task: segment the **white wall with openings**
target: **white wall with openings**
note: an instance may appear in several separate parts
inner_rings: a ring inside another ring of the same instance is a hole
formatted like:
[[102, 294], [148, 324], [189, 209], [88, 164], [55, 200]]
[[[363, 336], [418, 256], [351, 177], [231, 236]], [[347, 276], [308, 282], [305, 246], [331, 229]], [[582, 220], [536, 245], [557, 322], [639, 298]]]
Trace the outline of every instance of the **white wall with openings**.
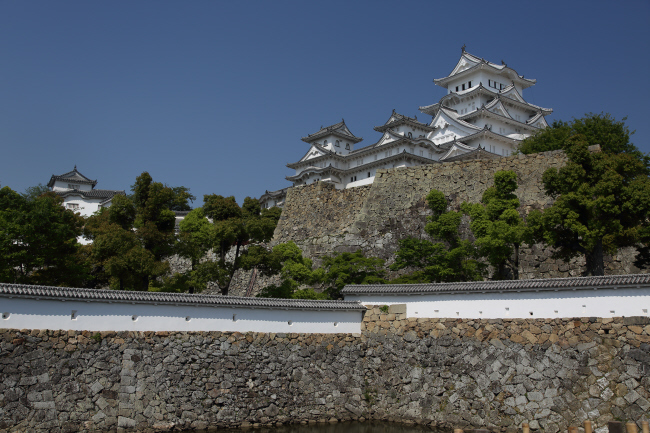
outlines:
[[570, 290], [526, 292], [478, 293], [439, 294], [414, 294], [410, 295], [400, 294], [362, 294], [345, 295], [345, 299], [359, 301], [364, 305], [382, 305], [405, 304], [407, 317], [426, 318], [496, 319], [511, 318], [546, 318], [599, 317], [604, 318], [613, 317], [650, 316], [650, 288], [605, 288], [594, 290]]
[[308, 310], [273, 308], [257, 308], [247, 307], [176, 305], [162, 304], [40, 299], [13, 297], [0, 297], [1, 312], [0, 329], [46, 329], [102, 331], [224, 331], [289, 333], [361, 333], [360, 326], [362, 318], [362, 310]]

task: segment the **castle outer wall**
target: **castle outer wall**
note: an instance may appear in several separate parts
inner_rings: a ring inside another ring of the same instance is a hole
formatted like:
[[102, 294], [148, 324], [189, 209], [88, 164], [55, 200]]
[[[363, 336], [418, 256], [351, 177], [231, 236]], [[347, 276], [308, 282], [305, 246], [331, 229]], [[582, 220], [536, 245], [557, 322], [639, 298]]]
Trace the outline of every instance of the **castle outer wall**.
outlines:
[[[398, 247], [398, 240], [411, 236], [425, 238], [426, 216], [431, 214], [424, 199], [431, 189], [438, 189], [448, 197], [452, 209], [458, 210], [462, 202], [480, 202], [483, 192], [493, 184], [494, 173], [501, 170], [511, 170], [516, 173], [519, 187], [516, 193], [521, 203], [520, 211], [525, 214], [534, 209], [543, 209], [553, 202], [545, 193], [541, 179], [545, 169], [563, 167], [568, 159], [562, 150], [528, 155], [518, 155], [496, 159], [460, 161], [378, 171], [373, 185], [337, 191], [332, 185], [321, 183], [289, 189], [284, 208], [273, 238], [273, 244], [294, 241], [306, 255], [317, 260], [324, 255], [339, 251], [355, 251], [360, 248], [366, 255], [384, 258], [391, 262]], [[522, 248], [520, 260], [520, 279], [580, 276], [584, 269], [584, 260], [580, 258], [569, 263], [551, 259], [550, 249], [543, 245]], [[606, 258], [606, 274], [623, 274], [644, 272], [633, 265], [636, 250], [628, 248], [611, 257]]]
[[158, 431], [306, 421], [341, 421], [366, 418], [414, 422], [444, 427], [520, 428], [523, 421], [547, 433], [558, 433], [589, 418], [595, 425], [596, 433], [607, 432], [607, 422], [616, 419], [639, 422], [650, 418], [650, 320], [646, 317], [613, 318], [464, 320], [406, 318], [404, 313], [386, 311], [376, 305], [364, 316], [361, 334], [321, 334], [210, 332], [107, 332], [0, 329], [0, 431], [66, 432], [113, 431], [118, 428]]

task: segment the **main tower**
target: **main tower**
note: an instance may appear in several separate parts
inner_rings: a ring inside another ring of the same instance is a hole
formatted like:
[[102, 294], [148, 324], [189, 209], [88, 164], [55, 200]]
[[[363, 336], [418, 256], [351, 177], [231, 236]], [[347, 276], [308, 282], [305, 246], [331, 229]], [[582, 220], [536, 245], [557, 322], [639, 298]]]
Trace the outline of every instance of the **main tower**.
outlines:
[[549, 126], [543, 117], [552, 113], [552, 109], [544, 108], [526, 102], [522, 92], [536, 83], [535, 79], [525, 78], [503, 62], [499, 64], [490, 62], [466, 52], [463, 45], [461, 57], [449, 75], [443, 78], [434, 79], [435, 84], [446, 89], [448, 93], [436, 104], [420, 107], [420, 111], [433, 117], [430, 126], [436, 129], [426, 136], [438, 146], [449, 148], [440, 159], [441, 161], [473, 151], [479, 148], [500, 156], [508, 156], [516, 149], [520, 141], [529, 136], [537, 130]]

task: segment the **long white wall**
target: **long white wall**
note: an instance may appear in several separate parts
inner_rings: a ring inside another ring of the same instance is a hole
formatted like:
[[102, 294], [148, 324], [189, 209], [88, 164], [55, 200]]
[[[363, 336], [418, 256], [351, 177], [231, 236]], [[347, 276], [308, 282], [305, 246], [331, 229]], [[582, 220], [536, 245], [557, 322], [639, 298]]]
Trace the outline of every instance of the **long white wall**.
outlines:
[[123, 303], [65, 301], [22, 298], [12, 298], [0, 297], [0, 311], [2, 315], [0, 322], [0, 328], [31, 329], [83, 330], [94, 331], [225, 331], [287, 333], [360, 333], [361, 311], [340, 311], [217, 307], [176, 305], [158, 305], [142, 303], [129, 304]]
[[381, 305], [406, 304], [406, 317], [425, 318], [453, 318], [476, 319], [519, 318], [614, 317], [627, 316], [648, 316], [650, 309], [650, 288], [637, 288], [633, 289], [610, 289], [563, 291], [484, 293], [472, 293], [421, 295], [346, 295], [345, 300], [357, 300], [366, 305]]

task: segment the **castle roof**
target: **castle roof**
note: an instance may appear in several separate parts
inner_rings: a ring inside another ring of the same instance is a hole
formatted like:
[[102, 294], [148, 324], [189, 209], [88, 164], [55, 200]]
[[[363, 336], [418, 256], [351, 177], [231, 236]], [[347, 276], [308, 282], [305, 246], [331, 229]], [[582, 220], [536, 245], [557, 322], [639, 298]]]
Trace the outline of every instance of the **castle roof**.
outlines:
[[277, 308], [303, 310], [354, 310], [363, 311], [367, 309], [358, 302], [337, 300], [333, 301], [262, 298], [226, 296], [181, 293], [105, 290], [82, 288], [69, 288], [46, 286], [0, 283], [0, 297], [15, 297], [58, 300], [139, 303], [159, 305], [194, 305], [199, 306], [259, 308]]
[[528, 79], [523, 76], [518, 74], [515, 70], [509, 67], [503, 61], [501, 65], [487, 61], [483, 59], [468, 53], [463, 49], [460, 59], [448, 76], [438, 79], [434, 79], [434, 83], [442, 87], [447, 88], [449, 83], [479, 70], [487, 70], [503, 77], [509, 81], [517, 82], [523, 88], [530, 87], [536, 83], [536, 79]]
[[413, 127], [422, 129], [426, 131], [432, 131], [436, 129], [430, 126], [425, 123], [419, 122], [416, 117], [412, 118], [398, 113], [396, 113], [394, 109], [389, 119], [381, 126], [374, 127], [374, 131], [375, 130], [379, 132], [384, 132], [397, 126], [404, 125], [408, 125]]
[[297, 174], [292, 176], [287, 176], [285, 179], [293, 182], [301, 179], [315, 173], [320, 174], [325, 174], [330, 173], [339, 176], [343, 176], [349, 173], [353, 173], [377, 166], [383, 166], [388, 162], [408, 159], [417, 161], [423, 164], [435, 164], [440, 162], [426, 157], [409, 153], [402, 151], [402, 152], [380, 159], [367, 162], [361, 165], [348, 168], [341, 168], [333, 167], [331, 164], [325, 167], [319, 167], [313, 166], [309, 167]]
[[[483, 148], [479, 147], [475, 149], [464, 153], [460, 153], [456, 155], [452, 156], [445, 156], [441, 158], [441, 162], [449, 162], [470, 160], [485, 159], [496, 159], [501, 158], [501, 156], [492, 152], [490, 152]], [[454, 150], [452, 149], [446, 154], [448, 155]], [[458, 142], [454, 145], [463, 144]]]
[[93, 188], [97, 184], [97, 180], [92, 180], [88, 178], [82, 174], [78, 171], [76, 165], [75, 165], [73, 170], [68, 172], [61, 175], [52, 175], [47, 185], [51, 189], [56, 181], [69, 182], [77, 184], [90, 184]]
[[260, 196], [259, 201], [266, 200], [264, 199], [271, 198], [275, 198], [282, 197], [286, 196], [287, 191], [290, 187], [285, 187], [285, 188], [278, 190], [274, 191], [270, 191], [266, 190], [264, 194]]
[[450, 283], [365, 285], [348, 285], [340, 292], [345, 295], [379, 294], [390, 295], [409, 294], [450, 294], [473, 293], [529, 292], [579, 290], [615, 289], [648, 287], [650, 283], [650, 274], [630, 274], [620, 275], [561, 278], [554, 278], [519, 280], [478, 281]]
[[485, 95], [493, 97], [502, 97], [502, 102], [522, 109], [531, 112], [537, 112], [541, 111], [544, 115], [548, 115], [552, 113], [552, 109], [538, 106], [525, 101], [513, 84], [509, 85], [501, 90], [495, 90], [483, 86], [481, 82], [479, 85], [463, 91], [449, 93], [441, 98], [439, 102], [434, 104], [419, 107], [419, 111], [427, 115], [435, 116], [440, 107], [445, 105], [445, 103], [461, 97], [479, 95]]
[[87, 191], [79, 190], [69, 189], [67, 190], [58, 190], [52, 191], [57, 195], [64, 198], [70, 196], [79, 196], [83, 198], [92, 199], [110, 199], [116, 195], [126, 195], [125, 190], [109, 190], [95, 189]]
[[357, 143], [363, 140], [361, 137], [356, 137], [349, 129], [346, 125], [344, 119], [340, 122], [326, 127], [323, 127], [318, 131], [300, 139], [308, 143], [312, 143], [319, 139], [330, 135], [334, 135], [349, 141], [353, 143]]

